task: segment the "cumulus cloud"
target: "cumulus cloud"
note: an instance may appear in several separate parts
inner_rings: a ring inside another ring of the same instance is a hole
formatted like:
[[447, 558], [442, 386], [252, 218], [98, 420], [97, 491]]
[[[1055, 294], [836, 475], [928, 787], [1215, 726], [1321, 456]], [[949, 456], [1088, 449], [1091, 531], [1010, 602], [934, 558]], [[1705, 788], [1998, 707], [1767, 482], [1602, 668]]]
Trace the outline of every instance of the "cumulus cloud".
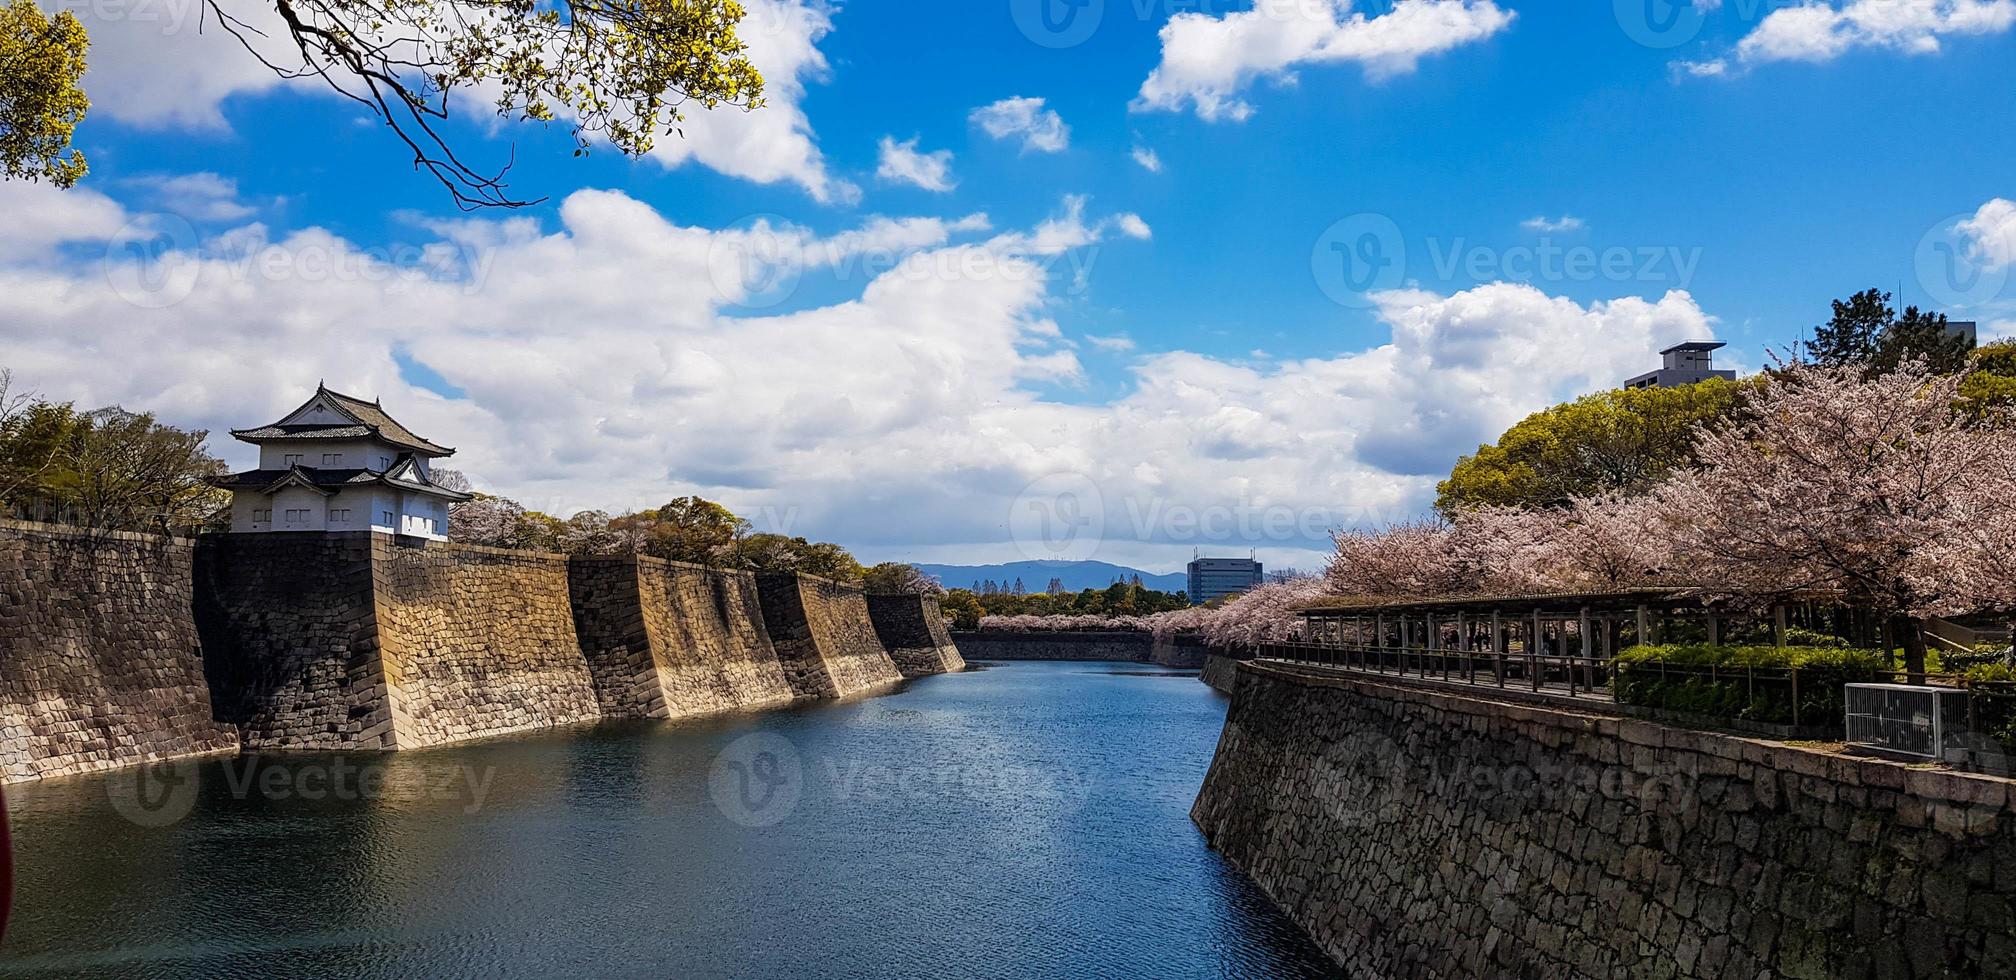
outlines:
[[219, 222], [237, 221], [252, 216], [257, 210], [239, 200], [236, 180], [210, 171], [186, 174], [148, 174], [126, 179], [122, 183], [143, 189], [155, 205], [192, 221]]
[[1877, 48], [1921, 55], [1938, 54], [1947, 38], [2004, 33], [2016, 25], [2016, 0], [1831, 0], [1775, 9], [1738, 43], [1730, 57], [1675, 63], [1680, 72], [1699, 77], [1724, 76], [1734, 68], [1778, 62], [1826, 63], [1854, 49]]
[[1001, 140], [1021, 139], [1024, 152], [1058, 152], [1068, 148], [1069, 128], [1055, 111], [1046, 109], [1044, 99], [1035, 97], [1010, 97], [972, 111], [970, 119], [991, 137]]
[[1488, 39], [1509, 27], [1515, 15], [1490, 0], [1396, 0], [1388, 10], [1367, 15], [1353, 0], [1261, 0], [1253, 8], [1217, 16], [1195, 12], [1177, 13], [1161, 30], [1162, 59], [1143, 84], [1134, 105], [1138, 109], [1179, 111], [1189, 105], [1203, 120], [1245, 120], [1255, 109], [1242, 95], [1255, 79], [1268, 78], [1286, 83], [1294, 80], [1293, 70], [1301, 66], [1344, 62], [1357, 63], [1375, 80], [1412, 72], [1424, 57]]
[[900, 142], [886, 135], [879, 143], [879, 163], [877, 173], [882, 179], [899, 183], [907, 183], [927, 190], [943, 192], [950, 190], [956, 185], [949, 175], [953, 153], [949, 150], [922, 152], [918, 151], [919, 137]]
[[1586, 229], [1586, 222], [1582, 219], [1569, 215], [1564, 215], [1559, 218], [1549, 218], [1543, 215], [1532, 218], [1522, 222], [1521, 227], [1529, 231], [1548, 233], [1558, 233], [1578, 231]]
[[1956, 232], [1966, 244], [1969, 258], [1990, 269], [2006, 268], [2016, 264], [2016, 203], [2006, 199], [1996, 198], [1981, 206], [1973, 217], [1960, 222], [1956, 227]]
[[1163, 168], [1163, 164], [1158, 154], [1153, 149], [1137, 145], [1131, 151], [1132, 159], [1140, 166], [1152, 173], [1160, 173]]
[[[1415, 513], [1452, 461], [1532, 410], [1639, 372], [1650, 352], [1679, 340], [1712, 337], [1712, 322], [1685, 293], [1580, 305], [1524, 285], [1492, 284], [1449, 296], [1411, 290], [1379, 294], [1377, 312], [1392, 338], [1367, 350], [1304, 360], [1237, 362], [1176, 350], [1133, 359], [1129, 391], [1104, 402], [1044, 394], [1085, 376], [1055, 317], [1083, 281], [1073, 262], [1088, 247], [1124, 247], [1133, 222], [1072, 197], [1036, 227], [993, 232], [984, 216], [875, 218], [834, 236], [781, 225], [719, 229], [683, 225], [617, 191], [579, 191], [562, 202], [555, 223], [522, 216], [406, 222], [421, 238], [353, 243], [321, 229], [242, 226], [199, 242], [113, 248], [137, 217], [99, 196], [27, 192], [0, 182], [10, 220], [0, 231], [0, 350], [22, 384], [85, 405], [121, 403], [215, 433], [275, 417], [320, 381], [376, 397], [416, 430], [463, 449], [454, 462], [480, 486], [549, 512], [646, 507], [687, 492], [716, 497], [766, 528], [838, 540], [871, 559], [1029, 555], [1010, 522], [1030, 488], [1061, 474], [1096, 488], [1102, 557], [1168, 566], [1211, 544], [1309, 555], [1329, 526]], [[782, 269], [832, 276], [838, 292], [810, 307], [756, 316], [729, 312]], [[402, 358], [436, 371], [461, 397], [436, 395], [401, 373]], [[239, 466], [251, 462], [250, 448], [213, 435], [212, 447]], [[1087, 337], [1100, 350], [1126, 350], [1124, 337]], [[888, 264], [846, 261], [878, 248], [894, 256]], [[84, 248], [38, 248], [56, 239]]]
[[[93, 39], [89, 67], [83, 83], [95, 112], [138, 127], [228, 131], [225, 107], [229, 99], [267, 93], [285, 86], [294, 91], [335, 95], [325, 81], [313, 76], [282, 80], [219, 24], [206, 3], [142, 2], [129, 4], [72, 5]], [[746, 15], [738, 32], [748, 47], [747, 57], [765, 76], [765, 108], [747, 112], [733, 108], [690, 111], [679, 127], [684, 136], [668, 133], [659, 138], [647, 158], [667, 168], [694, 162], [718, 172], [759, 183], [794, 182], [822, 203], [858, 200], [859, 188], [829, 172], [802, 104], [808, 84], [825, 78], [829, 65], [817, 45], [832, 28], [831, 7], [822, 0], [744, 0]], [[285, 68], [301, 61], [272, 5], [258, 0], [219, 0], [223, 11], [245, 26], [241, 31], [263, 58]], [[456, 102], [457, 110], [479, 121], [494, 112], [494, 93], [472, 93]]]

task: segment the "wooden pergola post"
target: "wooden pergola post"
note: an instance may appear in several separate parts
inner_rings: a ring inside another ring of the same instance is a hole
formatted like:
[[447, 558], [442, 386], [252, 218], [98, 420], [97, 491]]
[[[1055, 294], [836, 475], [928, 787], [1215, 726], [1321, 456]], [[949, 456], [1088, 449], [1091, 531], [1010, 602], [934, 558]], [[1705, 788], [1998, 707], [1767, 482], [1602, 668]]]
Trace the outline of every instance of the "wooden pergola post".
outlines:
[[1505, 685], [1504, 655], [1509, 644], [1503, 630], [1500, 611], [1494, 608], [1491, 615], [1491, 642], [1496, 683], [1501, 688]]
[[[1579, 651], [1584, 673], [1584, 687], [1593, 694], [1594, 687], [1595, 651], [1593, 644], [1593, 627], [1590, 608], [1585, 606], [1580, 610], [1578, 619]], [[1575, 690], [1571, 673], [1571, 693]]]
[[1786, 645], [1787, 623], [1787, 609], [1782, 603], [1773, 606], [1774, 626], [1774, 646], [1782, 650]]
[[1541, 611], [1537, 608], [1533, 612], [1531, 642], [1527, 644], [1531, 686], [1534, 691], [1539, 691], [1541, 686], [1539, 656], [1545, 644], [1544, 629]]
[[1649, 645], [1653, 642], [1650, 637], [1650, 618], [1648, 606], [1641, 604], [1636, 609], [1636, 620], [1637, 632], [1636, 641], [1637, 645]]

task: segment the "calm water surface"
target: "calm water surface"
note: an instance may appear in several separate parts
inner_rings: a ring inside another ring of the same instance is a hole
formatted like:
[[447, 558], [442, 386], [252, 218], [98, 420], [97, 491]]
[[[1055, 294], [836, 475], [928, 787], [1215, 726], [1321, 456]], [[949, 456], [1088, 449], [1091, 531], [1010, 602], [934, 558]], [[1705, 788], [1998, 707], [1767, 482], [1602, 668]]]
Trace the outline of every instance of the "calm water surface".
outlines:
[[891, 696], [687, 725], [613, 725], [411, 753], [216, 761], [146, 776], [130, 773], [17, 786], [10, 791], [19, 860], [17, 920], [0, 955], [0, 973], [14, 975], [269, 976], [1050, 977], [1329, 976], [1325, 960], [1250, 884], [1210, 852], [1186, 817], [1221, 728], [1226, 702], [1189, 674], [1125, 665], [1023, 663], [922, 680]]

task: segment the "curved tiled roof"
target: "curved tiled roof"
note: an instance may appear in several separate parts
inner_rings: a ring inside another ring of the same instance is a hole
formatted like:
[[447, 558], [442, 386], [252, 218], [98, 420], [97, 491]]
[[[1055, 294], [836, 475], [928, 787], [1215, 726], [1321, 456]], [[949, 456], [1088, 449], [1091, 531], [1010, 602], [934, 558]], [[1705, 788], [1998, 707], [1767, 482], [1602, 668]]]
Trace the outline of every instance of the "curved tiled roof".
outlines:
[[349, 417], [351, 425], [296, 424], [286, 425], [278, 422], [260, 427], [231, 431], [234, 437], [253, 443], [271, 440], [376, 438], [396, 446], [432, 456], [446, 456], [455, 454], [455, 449], [439, 445], [416, 434], [385, 412], [379, 404], [330, 390], [319, 385], [316, 396], [283, 418], [296, 414], [318, 400], [325, 400], [339, 412]]

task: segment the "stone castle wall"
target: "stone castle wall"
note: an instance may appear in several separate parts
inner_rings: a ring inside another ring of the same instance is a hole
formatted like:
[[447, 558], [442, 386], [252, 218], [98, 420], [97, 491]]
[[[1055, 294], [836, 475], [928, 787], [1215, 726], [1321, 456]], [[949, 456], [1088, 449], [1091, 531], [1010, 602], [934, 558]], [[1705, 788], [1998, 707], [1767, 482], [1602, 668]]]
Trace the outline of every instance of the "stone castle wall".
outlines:
[[246, 749], [396, 748], [392, 702], [381, 655], [374, 589], [372, 535], [365, 533], [330, 534], [303, 532], [207, 537], [197, 547], [193, 599], [204, 659], [219, 719], [236, 727]]
[[1160, 666], [1187, 669], [1198, 669], [1204, 667], [1209, 648], [1201, 637], [1191, 633], [1153, 637], [1149, 661]]
[[[81, 772], [144, 761], [232, 750], [404, 750], [609, 718], [669, 718], [782, 704], [799, 697], [842, 697], [901, 680], [860, 589], [806, 576], [758, 576], [649, 559], [577, 559], [360, 532], [210, 535], [195, 541], [0, 522], [0, 781]], [[964, 667], [936, 620], [919, 605], [911, 628], [916, 674]]]
[[937, 599], [931, 596], [915, 595], [868, 595], [866, 599], [871, 620], [878, 637], [905, 678], [965, 670], [965, 661], [946, 628], [944, 615]]
[[194, 548], [187, 542], [143, 535], [74, 531], [0, 521], [0, 782], [112, 768], [156, 759], [232, 751], [238, 743], [232, 727], [214, 721], [189, 599]]
[[1270, 665], [1243, 664], [1215, 759], [1191, 814], [1213, 847], [1248, 875], [1352, 976], [1729, 977], [2016, 976], [2016, 824], [2010, 781], [1907, 766], [1627, 719], [1510, 704]]
[[1238, 660], [1226, 655], [1214, 652], [1206, 656], [1200, 677], [1203, 682], [1222, 693], [1231, 695], [1237, 674]]
[[813, 576], [786, 573], [757, 575], [763, 619], [793, 691], [800, 697], [843, 697], [900, 681], [903, 677], [876, 634], [862, 590]]
[[769, 706], [791, 701], [795, 697], [765, 627], [754, 575], [640, 557], [575, 559], [570, 565], [577, 633], [595, 671], [606, 716], [673, 718]]
[[982, 630], [958, 633], [954, 637], [963, 655], [973, 661], [1118, 661], [1146, 663], [1151, 661], [1155, 644], [1152, 634], [1145, 632], [1038, 632]]
[[398, 748], [411, 748], [598, 720], [602, 715], [590, 669], [575, 632], [566, 557], [372, 534], [373, 579], [376, 585], [377, 622]]

